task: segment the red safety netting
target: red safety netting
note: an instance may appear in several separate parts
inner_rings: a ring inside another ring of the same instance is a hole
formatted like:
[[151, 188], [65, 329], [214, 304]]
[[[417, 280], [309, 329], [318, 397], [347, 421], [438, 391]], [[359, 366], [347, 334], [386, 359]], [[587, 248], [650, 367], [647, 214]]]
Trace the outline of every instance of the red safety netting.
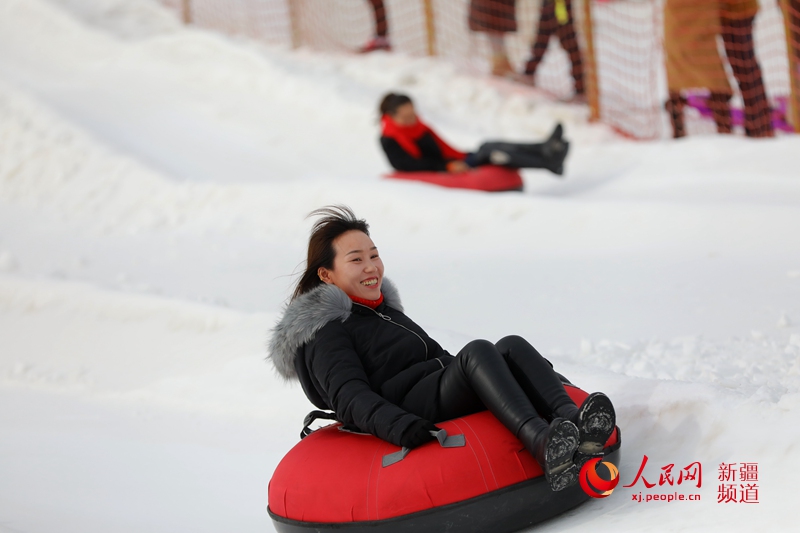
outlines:
[[[774, 129], [791, 130], [800, 92], [800, 0], [571, 0], [160, 0], [190, 23], [235, 35], [242, 35], [273, 44], [341, 52], [386, 49], [414, 56], [436, 55], [468, 71], [497, 74], [531, 86], [558, 99], [584, 100], [593, 106], [594, 116], [628, 136], [644, 139], [671, 136], [677, 111], [683, 121], [683, 134], [732, 130], [760, 136]], [[735, 10], [744, 10], [749, 2], [759, 8], [751, 23]]]
[[218, 31], [231, 35], [241, 35], [268, 43], [292, 46], [292, 19], [290, 15], [290, 2], [286, 0], [157, 0], [162, 4], [170, 8], [187, 23], [201, 27]]
[[600, 119], [627, 135], [638, 138], [655, 138], [661, 136], [663, 127], [661, 90], [660, 86], [663, 82], [663, 58], [661, 40], [661, 1], [624, 1], [592, 1], [592, 22], [599, 90], [600, 110]]

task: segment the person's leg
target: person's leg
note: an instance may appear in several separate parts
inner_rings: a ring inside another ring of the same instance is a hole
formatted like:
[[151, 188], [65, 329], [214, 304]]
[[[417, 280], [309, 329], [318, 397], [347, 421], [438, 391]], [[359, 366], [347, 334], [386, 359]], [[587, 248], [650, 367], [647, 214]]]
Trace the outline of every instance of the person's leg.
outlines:
[[542, 3], [536, 36], [532, 48], [532, 53], [531, 57], [526, 63], [524, 75], [534, 76], [538, 67], [542, 60], [547, 50], [550, 38], [558, 30], [558, 23], [555, 13], [555, 0], [542, 0]]
[[470, 154], [469, 163], [472, 167], [492, 164], [514, 168], [542, 168], [547, 169], [559, 175], [563, 174], [563, 163], [569, 149], [569, 143], [562, 138], [563, 128], [559, 122], [555, 127], [548, 139], [542, 143], [514, 143], [502, 141], [491, 141], [483, 143], [476, 152]]
[[375, 36], [386, 38], [388, 33], [388, 25], [386, 15], [386, 11], [383, 0], [369, 0], [374, 13], [375, 29]]
[[532, 403], [537, 412], [544, 418], [552, 419], [556, 410], [562, 407], [569, 406], [577, 407], [567, 393], [561, 380], [551, 365], [530, 343], [520, 336], [513, 335], [505, 337], [496, 343], [497, 350], [501, 354], [515, 379]]
[[515, 379], [531, 401], [538, 413], [545, 418], [565, 418], [575, 423], [579, 430], [579, 448], [573, 460], [578, 468], [591, 458], [601, 456], [605, 445], [616, 426], [616, 418], [613, 406], [608, 398], [602, 393], [593, 393], [578, 407], [568, 395], [560, 378], [551, 365], [529, 342], [518, 336], [506, 336], [495, 345], [504, 358]]
[[476, 162], [475, 166], [486, 164], [494, 164], [503, 165], [507, 164], [508, 158], [506, 155], [499, 156], [500, 162], [495, 162], [491, 160], [492, 152], [499, 151], [505, 154], [518, 153], [525, 153], [545, 158], [549, 158], [560, 155], [565, 149], [565, 143], [563, 140], [563, 127], [561, 123], [558, 123], [546, 141], [539, 143], [515, 143], [503, 141], [488, 141], [483, 143], [473, 155], [473, 161]]
[[579, 433], [574, 423], [558, 418], [548, 424], [537, 412], [530, 400], [514, 377], [505, 360], [493, 343], [483, 340], [477, 340], [469, 343], [461, 350], [454, 361], [444, 369], [439, 382], [435, 421], [452, 419], [480, 410], [481, 405], [485, 406], [496, 418], [518, 438], [542, 467], [553, 491], [561, 490], [575, 483], [578, 472], [572, 461], [578, 446]]
[[375, 27], [375, 36], [368, 41], [368, 42], [357, 51], [360, 53], [367, 53], [381, 50], [390, 51], [391, 47], [388, 37], [388, 26], [385, 6], [383, 0], [369, 0], [373, 11]]
[[548, 169], [553, 166], [551, 157], [546, 157], [542, 150], [543, 144], [526, 144], [492, 141], [481, 144], [473, 159], [475, 166], [490, 165], [505, 166], [511, 168], [543, 168]]
[[711, 92], [708, 101], [708, 105], [713, 114], [713, 118], [716, 124], [718, 133], [723, 134], [728, 134], [732, 133], [732, 123], [730, 107], [730, 103], [731, 95], [726, 93]]
[[746, 135], [752, 137], [774, 137], [774, 132], [770, 110], [765, 91], [761, 69], [755, 54], [752, 31], [754, 16], [739, 20], [734, 20], [721, 17], [723, 39], [727, 57], [742, 94], [745, 115], [744, 126]]
[[563, 164], [569, 148], [569, 143], [558, 139], [558, 143], [533, 143], [529, 144], [502, 142], [484, 142], [476, 153], [474, 161], [478, 165], [491, 164], [513, 168], [535, 168], [546, 169], [558, 175], [563, 174]]
[[558, 24], [556, 31], [562, 47], [568, 54], [572, 65], [571, 72], [574, 82], [575, 95], [581, 95], [585, 94], [584, 76], [584, 71], [582, 63], [582, 55], [580, 50], [574, 23], [571, 0], [566, 0], [565, 2], [568, 19], [565, 24]]
[[686, 136], [686, 132], [684, 122], [684, 117], [683, 112], [686, 101], [677, 91], [669, 91], [669, 98], [665, 104], [665, 108], [669, 114], [671, 124], [673, 133], [673, 138], [680, 138]]
[[541, 418], [523, 390], [519, 386], [503, 358], [493, 343], [483, 340], [477, 340], [469, 343], [461, 350], [454, 361], [445, 368], [439, 384], [439, 401], [438, 418], [443, 421], [481, 410], [478, 406], [485, 406], [513, 433], [517, 436], [521, 427], [532, 420]]

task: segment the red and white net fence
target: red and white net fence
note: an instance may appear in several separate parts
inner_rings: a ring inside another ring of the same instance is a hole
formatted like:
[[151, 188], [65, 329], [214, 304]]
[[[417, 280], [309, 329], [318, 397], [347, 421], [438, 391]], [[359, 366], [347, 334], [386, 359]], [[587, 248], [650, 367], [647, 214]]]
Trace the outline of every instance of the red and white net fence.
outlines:
[[[324, 51], [355, 52], [366, 46], [382, 47], [385, 38], [392, 51], [415, 56], [435, 55], [470, 71], [511, 75], [558, 99], [570, 99], [577, 93], [586, 92], [595, 117], [633, 138], [652, 139], [670, 135], [670, 123], [664, 105], [668, 98], [665, 64], [665, 9], [670, 0], [160, 0], [191, 24], [287, 47], [302, 46]], [[798, 128], [796, 95], [800, 94], [800, 0], [761, 0], [752, 28], [753, 45], [773, 123]], [[726, 50], [722, 33], [717, 38], [720, 57], [733, 94], [730, 103], [734, 129], [744, 126], [742, 87], [749, 96], [748, 73], [730, 68], [745, 51]], [[684, 114], [688, 133], [716, 131], [700, 86], [700, 92], [690, 92]], [[692, 0], [696, 2], [724, 3], [741, 0]], [[672, 31], [670, 39], [682, 39], [682, 33]], [[522, 76], [533, 69], [536, 76]]]

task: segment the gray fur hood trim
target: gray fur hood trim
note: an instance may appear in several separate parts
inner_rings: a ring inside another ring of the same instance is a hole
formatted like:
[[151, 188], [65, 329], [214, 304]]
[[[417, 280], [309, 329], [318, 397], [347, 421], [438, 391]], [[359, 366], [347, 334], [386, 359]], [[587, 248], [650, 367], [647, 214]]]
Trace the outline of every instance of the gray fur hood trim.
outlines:
[[[281, 318], [271, 331], [271, 336], [268, 346], [268, 358], [272, 363], [280, 376], [287, 380], [298, 378], [294, 366], [294, 359], [298, 349], [312, 339], [318, 330], [331, 321], [337, 319], [343, 322], [350, 316], [353, 303], [344, 291], [334, 285], [323, 284], [291, 301], [285, 308]], [[402, 304], [397, 290], [393, 283], [384, 277], [381, 289], [386, 305], [403, 312]]]

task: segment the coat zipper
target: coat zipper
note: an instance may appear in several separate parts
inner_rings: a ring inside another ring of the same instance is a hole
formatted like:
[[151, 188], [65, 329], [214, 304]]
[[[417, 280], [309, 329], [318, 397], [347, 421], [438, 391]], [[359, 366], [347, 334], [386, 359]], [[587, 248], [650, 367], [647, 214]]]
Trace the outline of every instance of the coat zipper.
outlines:
[[390, 316], [382, 314], [376, 310], [362, 304], [354, 302], [355, 304], [366, 308], [372, 311], [382, 319], [402, 328], [410, 332], [416, 336], [423, 344], [425, 348], [425, 360], [428, 361], [428, 350], [427, 345], [424, 340], [420, 335], [399, 323], [393, 321]]

